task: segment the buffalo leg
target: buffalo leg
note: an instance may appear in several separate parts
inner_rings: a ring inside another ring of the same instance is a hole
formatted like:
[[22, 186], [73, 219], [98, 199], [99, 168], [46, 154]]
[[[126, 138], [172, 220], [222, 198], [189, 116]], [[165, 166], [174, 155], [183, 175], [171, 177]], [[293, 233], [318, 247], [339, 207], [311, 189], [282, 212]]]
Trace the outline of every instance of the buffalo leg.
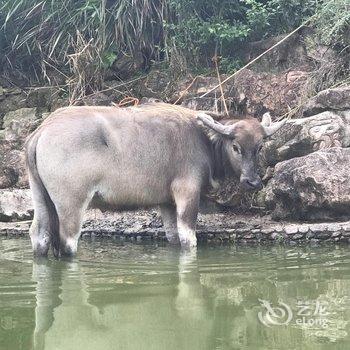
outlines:
[[177, 228], [177, 222], [176, 209], [174, 205], [162, 205], [160, 208], [163, 224], [165, 230], [166, 236], [168, 240], [171, 244], [175, 244], [179, 243], [179, 238]]
[[50, 227], [48, 214], [42, 208], [40, 212], [37, 208], [34, 213], [34, 217], [29, 231], [34, 254], [36, 256], [46, 256], [48, 253], [51, 237]]
[[59, 247], [61, 256], [73, 256], [77, 252], [78, 242], [80, 236], [81, 224], [82, 224], [83, 208], [75, 207], [71, 207], [66, 209], [61, 208], [58, 210], [59, 222], [59, 227], [60, 245]]
[[34, 217], [29, 231], [34, 254], [34, 255], [39, 256], [47, 256], [50, 245], [51, 237], [53, 235], [52, 228], [50, 224], [50, 216], [51, 214], [43, 193], [41, 189], [34, 180], [30, 176], [30, 185], [32, 190], [32, 194], [34, 202]]
[[176, 205], [177, 211], [177, 225], [181, 246], [189, 248], [194, 247], [197, 245], [196, 233], [195, 232], [199, 204], [200, 192], [198, 189], [184, 186], [179, 190], [174, 192], [174, 197]]

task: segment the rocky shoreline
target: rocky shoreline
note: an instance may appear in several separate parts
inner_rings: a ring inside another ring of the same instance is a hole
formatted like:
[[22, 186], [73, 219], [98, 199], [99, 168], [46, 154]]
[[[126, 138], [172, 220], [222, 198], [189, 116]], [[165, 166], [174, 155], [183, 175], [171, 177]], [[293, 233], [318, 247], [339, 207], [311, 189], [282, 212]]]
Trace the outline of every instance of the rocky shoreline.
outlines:
[[[237, 119], [249, 116], [261, 120], [262, 115], [268, 111], [275, 121], [288, 116], [288, 120], [280, 130], [265, 142], [260, 155], [260, 166], [264, 189], [257, 193], [244, 193], [240, 191], [238, 179], [228, 178], [221, 182], [219, 188], [209, 192], [207, 198], [212, 201], [215, 208], [208, 214], [200, 214], [198, 226], [198, 237], [200, 241], [219, 242], [289, 242], [293, 243], [341, 242], [350, 243], [350, 179], [348, 170], [350, 159], [350, 86], [348, 82], [337, 87], [325, 89], [311, 96], [307, 93], [309, 80], [314, 68], [313, 64], [319, 64], [328, 58], [326, 54], [316, 57], [305, 47], [301, 52], [297, 46], [287, 51], [291, 58], [288, 65], [283, 67], [274, 61], [282, 52], [278, 51], [271, 57], [270, 64], [260, 71], [246, 69], [222, 86], [229, 112], [227, 117]], [[40, 125], [51, 112], [69, 103], [67, 96], [59, 94], [59, 88], [53, 86], [25, 88], [14, 87], [5, 82], [0, 82], [0, 235], [26, 235], [33, 215], [33, 209], [24, 159], [24, 146], [27, 136]], [[140, 103], [162, 100], [171, 103], [175, 102], [189, 108], [215, 112], [219, 120], [223, 110], [222, 102], [216, 91], [211, 91], [217, 84], [217, 76], [184, 76], [169, 90], [171, 79], [165, 72], [154, 69], [147, 74], [147, 78], [136, 80], [125, 88], [127, 93], [140, 98]], [[123, 239], [140, 240], [148, 239], [165, 240], [161, 220], [155, 211], [147, 212], [104, 214], [89, 211], [82, 232], [83, 236], [119, 237]], [[116, 93], [111, 85], [100, 91], [75, 102], [80, 105], [104, 105], [116, 107], [125, 94]], [[294, 60], [293, 54], [303, 52], [303, 64]], [[202, 98], [203, 93], [208, 93], [206, 97]]]
[[[316, 245], [322, 243], [350, 243], [350, 221], [338, 222], [308, 223], [298, 223], [285, 221], [275, 222], [268, 216], [249, 215], [245, 216], [226, 212], [227, 213], [200, 214], [197, 229], [197, 237], [200, 243], [217, 244], [259, 244], [284, 243], [293, 245], [298, 244], [307, 244]], [[90, 209], [86, 214], [81, 235], [86, 238], [110, 238], [131, 241], [150, 241], [165, 242], [166, 240], [160, 217], [155, 210], [117, 213], [103, 213]], [[0, 236], [14, 237], [27, 235], [31, 221], [21, 221], [17, 222], [0, 222]]]

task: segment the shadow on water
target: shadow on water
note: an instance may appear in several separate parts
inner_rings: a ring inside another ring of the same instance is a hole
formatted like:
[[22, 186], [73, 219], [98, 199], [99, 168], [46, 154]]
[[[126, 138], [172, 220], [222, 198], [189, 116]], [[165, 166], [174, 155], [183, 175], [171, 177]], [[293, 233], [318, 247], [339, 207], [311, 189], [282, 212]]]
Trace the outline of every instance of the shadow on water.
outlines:
[[[33, 260], [28, 239], [8, 239], [2, 238], [0, 244], [0, 350], [48, 349], [214, 349], [350, 349], [349, 327], [350, 253], [348, 247], [290, 248], [279, 246], [267, 248], [257, 247], [202, 247], [196, 252], [182, 252], [167, 246], [161, 247], [151, 244], [122, 244], [106, 240], [92, 242], [82, 241], [78, 258], [69, 261], [49, 259]], [[299, 314], [302, 306], [304, 315]]]

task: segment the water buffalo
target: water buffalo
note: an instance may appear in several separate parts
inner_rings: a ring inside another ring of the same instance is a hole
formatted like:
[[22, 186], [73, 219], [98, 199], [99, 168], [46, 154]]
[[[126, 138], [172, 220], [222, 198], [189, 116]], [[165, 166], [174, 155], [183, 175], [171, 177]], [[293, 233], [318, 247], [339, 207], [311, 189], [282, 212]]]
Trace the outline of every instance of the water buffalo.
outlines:
[[190, 247], [196, 246], [195, 229], [200, 195], [230, 168], [239, 176], [242, 186], [248, 189], [259, 189], [262, 185], [257, 171], [258, 157], [264, 138], [278, 129], [282, 123], [272, 123], [267, 115], [261, 124], [254, 118], [221, 124], [208, 115], [185, 108], [162, 103], [153, 103], [126, 108], [106, 107], [70, 107], [59, 109], [50, 115], [29, 138], [26, 147], [26, 154], [30, 185], [34, 202], [34, 219], [29, 231], [35, 255], [46, 255], [51, 242], [55, 256], [76, 254], [83, 213], [88, 206], [118, 210], [159, 206], [168, 240], [173, 243], [180, 242], [181, 246]]

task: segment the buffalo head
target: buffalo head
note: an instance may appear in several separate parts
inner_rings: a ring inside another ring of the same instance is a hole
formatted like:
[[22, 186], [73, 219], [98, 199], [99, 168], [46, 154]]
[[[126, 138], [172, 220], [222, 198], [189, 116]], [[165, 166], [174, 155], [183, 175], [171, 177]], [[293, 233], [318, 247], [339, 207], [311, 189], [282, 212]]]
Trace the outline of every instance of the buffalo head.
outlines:
[[208, 133], [214, 148], [215, 168], [214, 176], [219, 177], [218, 174], [227, 173], [227, 167], [230, 167], [233, 172], [239, 177], [241, 186], [246, 190], [258, 190], [262, 188], [262, 182], [258, 172], [259, 158], [259, 153], [263, 145], [263, 140], [278, 130], [286, 121], [272, 123], [270, 115], [266, 112], [261, 123], [257, 120], [252, 118], [236, 121], [229, 120], [224, 124], [218, 122], [208, 115], [204, 113], [200, 113], [197, 117], [208, 129]]

